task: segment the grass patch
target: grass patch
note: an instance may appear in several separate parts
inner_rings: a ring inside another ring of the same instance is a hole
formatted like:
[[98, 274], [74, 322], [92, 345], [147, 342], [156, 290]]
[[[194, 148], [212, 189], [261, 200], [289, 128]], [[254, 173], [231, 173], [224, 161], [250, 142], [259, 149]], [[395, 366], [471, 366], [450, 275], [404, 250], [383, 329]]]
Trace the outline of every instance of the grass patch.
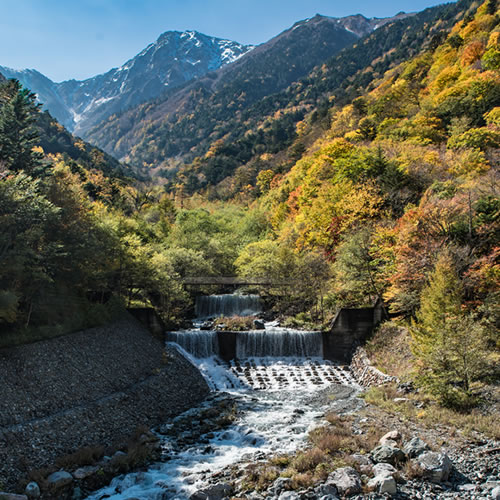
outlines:
[[365, 347], [370, 360], [377, 369], [392, 376], [395, 376], [406, 381], [413, 370], [414, 357], [410, 348], [410, 335], [408, 330], [404, 325], [400, 325], [393, 321], [387, 321], [380, 326]]
[[217, 329], [227, 331], [241, 331], [252, 330], [254, 327], [253, 322], [255, 318], [254, 316], [239, 316], [227, 317], [221, 316], [215, 320], [214, 324]]
[[418, 423], [430, 428], [440, 425], [447, 427], [450, 433], [456, 433], [460, 431], [466, 436], [475, 431], [494, 439], [500, 439], [500, 421], [497, 414], [488, 415], [481, 413], [479, 409], [475, 409], [463, 412], [441, 406], [427, 396], [419, 394], [412, 394], [405, 396], [408, 401], [394, 402], [394, 398], [401, 396], [394, 384], [380, 387], [373, 387], [367, 390], [363, 396], [366, 401], [388, 412]]

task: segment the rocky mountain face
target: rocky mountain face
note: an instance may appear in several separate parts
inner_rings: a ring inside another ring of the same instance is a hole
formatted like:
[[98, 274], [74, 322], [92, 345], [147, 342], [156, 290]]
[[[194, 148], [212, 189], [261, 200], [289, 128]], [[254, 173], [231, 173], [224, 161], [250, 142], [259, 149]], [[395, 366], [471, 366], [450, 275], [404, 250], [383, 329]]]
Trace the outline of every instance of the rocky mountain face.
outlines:
[[401, 12], [396, 15], [396, 16], [384, 18], [367, 18], [360, 14], [340, 18], [336, 18], [336, 22], [347, 30], [361, 38], [369, 34], [375, 30], [391, 22], [415, 15]]
[[[336, 19], [319, 15], [300, 22], [265, 43], [258, 46], [234, 63], [186, 84], [172, 91], [168, 91], [155, 101], [140, 105], [105, 121], [87, 133], [86, 138], [118, 158], [136, 161], [129, 156], [130, 149], [140, 144], [137, 154], [138, 164], [159, 165], [164, 158], [166, 167], [171, 158], [187, 158], [192, 153], [197, 153], [205, 148], [208, 143], [218, 139], [219, 132], [225, 129], [224, 123], [239, 117], [250, 106], [264, 98], [279, 92], [306, 75], [315, 67], [358, 40], [358, 35], [344, 28]], [[145, 150], [150, 139], [155, 143], [154, 151]], [[144, 127], [145, 119], [152, 126]]]
[[0, 71], [8, 78], [15, 78], [35, 92], [48, 110], [67, 128], [82, 136], [90, 128], [111, 115], [158, 96], [168, 88], [176, 87], [186, 82], [204, 75], [236, 60], [253, 48], [231, 41], [212, 37], [193, 31], [180, 32], [169, 31], [162, 34], [157, 40], [123, 65], [108, 72], [82, 81], [71, 80], [55, 83], [34, 69], [16, 70], [0, 66]]

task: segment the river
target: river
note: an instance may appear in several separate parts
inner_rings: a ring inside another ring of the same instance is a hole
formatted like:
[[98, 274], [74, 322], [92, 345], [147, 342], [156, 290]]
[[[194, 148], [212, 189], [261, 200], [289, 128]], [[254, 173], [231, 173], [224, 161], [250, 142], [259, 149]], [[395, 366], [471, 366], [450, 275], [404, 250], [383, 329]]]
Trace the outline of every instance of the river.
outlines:
[[[225, 362], [218, 357], [217, 335], [212, 331], [195, 328], [167, 335], [169, 347], [178, 349], [201, 371], [212, 391], [210, 397], [199, 407], [191, 409], [157, 430], [161, 441], [165, 459], [150, 466], [148, 470], [127, 474], [115, 478], [109, 486], [92, 494], [88, 499], [99, 500], [106, 498], [129, 500], [135, 499], [162, 500], [169, 499], [186, 500], [196, 491], [205, 487], [214, 474], [231, 465], [241, 462], [254, 462], [273, 454], [291, 452], [303, 445], [310, 429], [319, 424], [326, 409], [338, 409], [357, 392], [358, 387], [347, 368], [323, 359], [319, 334], [282, 328], [266, 323], [266, 329], [241, 333], [236, 347], [237, 359]], [[234, 410], [234, 422], [221, 430], [203, 429], [203, 416], [211, 408], [230, 404]], [[320, 396], [328, 387], [337, 386], [344, 395], [336, 401]]]

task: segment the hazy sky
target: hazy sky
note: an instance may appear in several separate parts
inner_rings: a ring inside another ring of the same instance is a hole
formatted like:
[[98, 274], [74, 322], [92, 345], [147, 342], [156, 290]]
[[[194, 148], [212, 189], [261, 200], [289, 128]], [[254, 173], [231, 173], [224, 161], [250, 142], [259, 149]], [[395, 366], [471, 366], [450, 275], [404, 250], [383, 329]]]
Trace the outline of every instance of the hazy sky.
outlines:
[[360, 13], [368, 17], [383, 17], [393, 15], [400, 11], [413, 12], [444, 2], [437, 0], [384, 0], [377, 2], [370, 0], [125, 0], [0, 0], [0, 65], [16, 68], [34, 68], [56, 81], [87, 78], [121, 65], [157, 38], [163, 31], [192, 29], [206, 34], [250, 44], [262, 43], [302, 19], [313, 16], [317, 13], [337, 17]]

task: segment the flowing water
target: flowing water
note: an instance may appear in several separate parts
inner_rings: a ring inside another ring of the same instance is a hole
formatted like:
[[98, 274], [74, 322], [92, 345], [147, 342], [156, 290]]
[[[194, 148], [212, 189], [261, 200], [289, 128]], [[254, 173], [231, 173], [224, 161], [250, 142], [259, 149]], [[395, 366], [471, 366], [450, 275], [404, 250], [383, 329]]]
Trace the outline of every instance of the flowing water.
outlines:
[[201, 296], [196, 298], [195, 309], [196, 316], [200, 319], [213, 318], [221, 316], [251, 316], [261, 313], [261, 308], [260, 297], [256, 295], [228, 294], [219, 295]]
[[[194, 329], [171, 333], [168, 337], [168, 348], [178, 350], [200, 370], [212, 391], [211, 396], [200, 406], [182, 414], [171, 423], [158, 428], [167, 460], [153, 465], [147, 471], [128, 474], [115, 478], [109, 486], [88, 497], [94, 500], [104, 499], [188, 499], [192, 493], [206, 486], [211, 476], [226, 467], [242, 461], [259, 461], [267, 455], [291, 452], [302, 445], [311, 427], [318, 425], [327, 405], [330, 409], [337, 404], [320, 396], [321, 390], [339, 383], [348, 392], [347, 398], [355, 394], [357, 386], [348, 369], [323, 359], [321, 349], [321, 338], [318, 333], [297, 331], [267, 325], [265, 330], [238, 333], [236, 349], [238, 358], [225, 363], [218, 356], [217, 332]], [[236, 421], [227, 428], [213, 432], [195, 433], [202, 425], [204, 410], [228, 401], [237, 407]], [[176, 425], [184, 422], [184, 427]]]

